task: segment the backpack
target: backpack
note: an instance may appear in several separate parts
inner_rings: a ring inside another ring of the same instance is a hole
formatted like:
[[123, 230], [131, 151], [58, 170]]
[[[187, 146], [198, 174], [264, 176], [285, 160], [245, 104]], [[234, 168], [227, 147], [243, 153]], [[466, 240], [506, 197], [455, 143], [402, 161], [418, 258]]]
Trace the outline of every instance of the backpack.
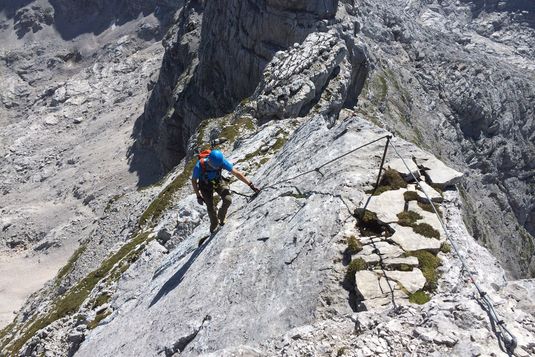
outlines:
[[[205, 159], [208, 158], [211, 152], [210, 148], [202, 151], [198, 154], [198, 157], [202, 171], [202, 178], [206, 181], [207, 181], [206, 174], [207, 170], [206, 168]], [[221, 176], [221, 169], [219, 169], [219, 176]]]

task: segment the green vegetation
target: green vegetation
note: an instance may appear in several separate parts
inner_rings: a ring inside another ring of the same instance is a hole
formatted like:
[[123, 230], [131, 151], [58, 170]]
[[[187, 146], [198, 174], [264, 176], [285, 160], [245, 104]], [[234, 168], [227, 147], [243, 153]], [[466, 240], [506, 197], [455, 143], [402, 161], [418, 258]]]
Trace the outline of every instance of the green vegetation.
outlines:
[[189, 181], [194, 167], [197, 162], [197, 158], [195, 157], [190, 160], [186, 165], [182, 173], [177, 176], [169, 185], [165, 187], [162, 191], [148, 207], [139, 219], [139, 228], [150, 222], [154, 222], [168, 208], [172, 202], [173, 195]]
[[412, 227], [414, 232], [428, 238], [431, 238], [440, 239], [440, 233], [436, 230], [430, 225], [426, 223], [420, 223], [418, 224], [414, 224]]
[[113, 204], [114, 203], [124, 195], [125, 194], [117, 194], [113, 196], [109, 199], [109, 200], [104, 210], [106, 212], [108, 212]]
[[423, 250], [403, 254], [406, 256], [414, 256], [418, 258], [419, 263], [419, 267], [423, 274], [426, 280], [426, 283], [423, 290], [430, 292], [434, 291], [437, 287], [438, 275], [437, 268], [440, 266], [441, 262], [439, 258], [430, 252]]
[[0, 331], [0, 340], [1, 340], [9, 334], [11, 333], [15, 325], [15, 322], [12, 322], [1, 330]]
[[338, 349], [337, 353], [337, 357], [340, 357], [344, 355], [346, 351], [346, 348], [344, 347], [342, 347]]
[[365, 192], [369, 194], [372, 193], [375, 195], [379, 195], [385, 191], [394, 190], [407, 187], [407, 183], [397, 171], [392, 169], [386, 169], [381, 178], [379, 182], [379, 186], [375, 190], [368, 190]]
[[355, 213], [355, 217], [357, 218], [359, 230], [362, 236], [378, 236], [384, 233], [389, 237], [393, 232], [389, 227], [380, 221], [375, 213], [371, 211], [367, 210], [358, 209]]
[[274, 152], [278, 152], [284, 145], [287, 141], [287, 138], [285, 137], [279, 137], [271, 148]]
[[[417, 202], [418, 206], [424, 210], [432, 213], [436, 213], [435, 212], [433, 209], [433, 204], [431, 203], [427, 203]], [[435, 205], [434, 205], [440, 217], [442, 217], [442, 212], [440, 209], [440, 208]]]
[[[6, 349], [12, 354], [20, 350], [25, 343], [39, 330], [49, 325], [55, 321], [71, 314], [77, 311], [93, 289], [114, 267], [120, 261], [134, 252], [134, 248], [139, 245], [148, 240], [148, 233], [141, 233], [122, 246], [119, 250], [103, 261], [100, 267], [88, 275], [68, 291], [54, 303], [49, 311], [39, 318], [32, 319], [25, 325], [21, 328], [19, 337]], [[7, 346], [0, 346], [4, 348]]]
[[410, 265], [406, 264], [400, 264], [398, 268], [398, 270], [403, 271], [412, 271], [413, 269], [414, 268]]
[[351, 261], [347, 268], [346, 274], [345, 276], [345, 280], [353, 286], [355, 285], [355, 276], [356, 272], [367, 269], [368, 266], [365, 260], [361, 258], [358, 258]]
[[63, 278], [72, 271], [73, 267], [76, 262], [86, 249], [88, 247], [84, 244], [77, 249], [69, 259], [65, 266], [62, 267], [58, 273], [55, 280], [57, 285], [58, 284], [59, 284], [62, 279]]
[[233, 143], [239, 137], [240, 131], [244, 128], [248, 130], [254, 130], [255, 127], [254, 123], [250, 117], [241, 117], [237, 119], [237, 120], [230, 124], [225, 126], [220, 133], [220, 137], [226, 138], [229, 142]]
[[429, 295], [424, 291], [420, 290], [417, 291], [411, 294], [409, 294], [409, 302], [416, 304], [422, 305], [430, 301], [431, 299]]
[[406, 191], [404, 194], [404, 199], [406, 202], [413, 201], [417, 201], [419, 198], [419, 196], [417, 192], [413, 191]]
[[111, 296], [107, 294], [102, 294], [98, 296], [97, 297], [93, 303], [92, 308], [94, 309], [105, 304], [109, 302], [111, 298]]
[[352, 255], [356, 254], [361, 251], [363, 250], [362, 243], [361, 245], [360, 241], [353, 235], [347, 239], [347, 252]]
[[101, 321], [110, 315], [111, 315], [111, 312], [106, 309], [98, 313], [93, 321], [89, 322], [87, 326], [88, 329], [91, 330], [97, 327]]
[[416, 222], [418, 220], [423, 218], [421, 215], [416, 212], [410, 210], [408, 211], [399, 213], [397, 216], [399, 220], [398, 223], [399, 225], [412, 227]]
[[445, 242], [441, 244], [440, 250], [441, 252], [446, 254], [450, 253], [452, 249], [451, 245]]

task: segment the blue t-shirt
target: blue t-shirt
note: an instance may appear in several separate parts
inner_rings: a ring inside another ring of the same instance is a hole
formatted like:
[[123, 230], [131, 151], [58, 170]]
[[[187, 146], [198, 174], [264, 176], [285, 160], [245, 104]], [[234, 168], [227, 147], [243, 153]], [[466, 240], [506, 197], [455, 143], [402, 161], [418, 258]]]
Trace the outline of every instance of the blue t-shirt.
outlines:
[[[218, 168], [216, 169], [209, 165], [209, 161], [206, 157], [204, 160], [206, 170], [205, 174], [206, 180], [211, 180], [220, 178], [220, 169]], [[202, 167], [201, 166], [200, 161], [197, 161], [192, 174], [192, 179], [197, 180], [201, 179], [203, 175]], [[230, 172], [233, 168], [233, 164], [224, 158], [221, 168], [226, 170]]]

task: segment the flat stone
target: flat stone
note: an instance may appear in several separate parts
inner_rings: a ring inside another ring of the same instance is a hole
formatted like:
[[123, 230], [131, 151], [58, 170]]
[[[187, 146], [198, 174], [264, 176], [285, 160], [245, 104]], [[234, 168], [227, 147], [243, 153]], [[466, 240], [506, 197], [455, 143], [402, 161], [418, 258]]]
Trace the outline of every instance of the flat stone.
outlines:
[[397, 222], [398, 220], [397, 214], [404, 211], [405, 200], [403, 195], [407, 190], [402, 188], [400, 189], [387, 191], [377, 196], [372, 197], [369, 204], [367, 208], [368, 210], [376, 213], [378, 219], [384, 222]]
[[442, 240], [444, 237], [443, 230], [439, 219], [435, 213], [427, 211], [421, 208], [414, 200], [409, 203], [408, 209], [420, 214], [423, 218], [417, 221], [417, 223], [426, 223], [432, 226], [436, 230], [440, 233]]
[[380, 271], [376, 271], [376, 273], [384, 273], [387, 279], [392, 280], [397, 283], [402, 285], [399, 288], [402, 286], [410, 293], [413, 293], [423, 288], [426, 282], [426, 280], [422, 273], [420, 269], [416, 268], [411, 271], [388, 271], [384, 272]]
[[363, 246], [363, 250], [359, 252], [356, 256], [362, 258], [368, 263], [376, 263], [380, 261], [380, 255], [383, 259], [390, 258], [394, 258], [398, 257], [405, 252], [397, 246], [393, 244], [386, 242], [376, 242], [378, 243]]
[[423, 189], [427, 195], [432, 202], [440, 203], [443, 202], [443, 198], [441, 194], [432, 187], [423, 181], [418, 183], [419, 185], [416, 192], [418, 193], [419, 201], [422, 202], [429, 202], [429, 201], [426, 196], [422, 191]]
[[401, 176], [408, 182], [414, 182], [414, 176], [417, 180], [420, 176], [420, 172], [418, 167], [411, 159], [405, 160], [406, 166], [401, 159], [394, 159], [387, 164], [387, 168], [388, 167], [395, 170], [400, 173]]
[[390, 239], [399, 244], [402, 249], [407, 252], [421, 250], [426, 250], [435, 253], [439, 251], [441, 245], [441, 241], [437, 239], [424, 237], [414, 232], [411, 227], [406, 227], [395, 224], [391, 226], [395, 231], [394, 235]]
[[372, 271], [364, 270], [362, 271], [358, 271], [355, 275], [356, 288], [365, 300], [369, 300], [386, 297], [392, 294], [392, 290], [400, 290], [396, 283], [388, 285], [387, 279]]
[[392, 268], [393, 267], [398, 267], [402, 265], [407, 265], [413, 267], [417, 267], [419, 264], [418, 258], [417, 258], [413, 256], [409, 256], [409, 257], [386, 258], [384, 262], [385, 266]]
[[429, 157], [425, 158], [417, 158], [416, 160], [418, 164], [422, 166], [426, 170], [425, 175], [431, 183], [439, 185], [445, 187], [453, 185], [458, 183], [463, 174], [447, 166], [441, 161], [434, 157]]

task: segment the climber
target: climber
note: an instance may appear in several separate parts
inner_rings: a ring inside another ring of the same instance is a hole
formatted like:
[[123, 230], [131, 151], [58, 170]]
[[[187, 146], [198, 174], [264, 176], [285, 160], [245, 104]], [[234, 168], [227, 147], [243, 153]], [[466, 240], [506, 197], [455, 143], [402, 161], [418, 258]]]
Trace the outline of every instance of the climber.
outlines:
[[[234, 168], [232, 163], [225, 159], [223, 153], [219, 150], [206, 150], [199, 154], [199, 159], [194, 168], [191, 180], [193, 188], [197, 196], [197, 200], [200, 205], [206, 203], [208, 213], [210, 220], [210, 233], [214, 233], [219, 223], [222, 227], [225, 223], [225, 219], [227, 211], [232, 201], [231, 195], [227, 180], [221, 175], [222, 169], [229, 171], [237, 178], [246, 184], [256, 193], [260, 191], [242, 173]], [[217, 214], [213, 198], [214, 191], [216, 191], [222, 200], [222, 205]]]

